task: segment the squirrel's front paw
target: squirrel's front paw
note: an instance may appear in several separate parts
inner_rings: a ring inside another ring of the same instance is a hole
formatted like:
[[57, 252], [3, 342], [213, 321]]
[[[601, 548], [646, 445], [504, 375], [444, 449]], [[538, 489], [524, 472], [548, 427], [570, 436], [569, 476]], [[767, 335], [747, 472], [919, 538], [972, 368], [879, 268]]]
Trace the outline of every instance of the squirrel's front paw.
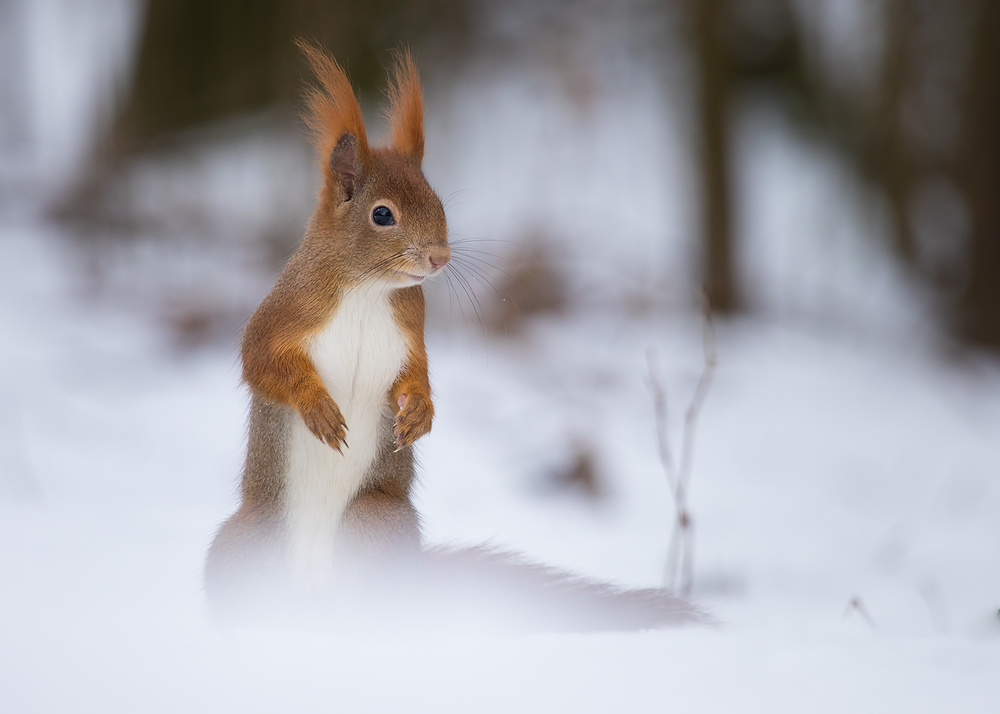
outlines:
[[347, 427], [343, 416], [335, 401], [329, 395], [324, 393], [310, 403], [300, 407], [300, 413], [307, 427], [318, 439], [342, 454], [342, 447], [347, 447], [346, 435]]
[[430, 431], [433, 415], [433, 409], [428, 398], [419, 393], [403, 393], [398, 396], [397, 402], [400, 408], [395, 418], [394, 431], [395, 444], [397, 452], [413, 444], [416, 440]]

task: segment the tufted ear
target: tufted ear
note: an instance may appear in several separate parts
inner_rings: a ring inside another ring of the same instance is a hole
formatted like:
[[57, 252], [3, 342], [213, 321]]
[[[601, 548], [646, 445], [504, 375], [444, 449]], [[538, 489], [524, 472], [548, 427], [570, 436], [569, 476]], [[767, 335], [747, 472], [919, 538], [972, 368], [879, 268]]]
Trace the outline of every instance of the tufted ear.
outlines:
[[409, 50], [400, 50], [395, 53], [395, 63], [390, 81], [389, 92], [390, 106], [388, 112], [393, 147], [397, 152], [412, 157], [419, 164], [422, 160], [424, 150], [422, 90], [417, 69]]
[[333, 58], [309, 43], [300, 40], [296, 43], [305, 55], [321, 86], [308, 91], [306, 121], [313, 133], [318, 159], [322, 162], [325, 180], [324, 191], [331, 195], [339, 195], [341, 200], [350, 200], [354, 193], [356, 183], [362, 176], [371, 156], [360, 107], [346, 74]]
[[349, 201], [353, 198], [356, 182], [362, 173], [363, 167], [360, 159], [358, 138], [353, 134], [344, 132], [331, 151], [328, 162], [328, 169], [337, 180], [341, 193], [342, 200]]

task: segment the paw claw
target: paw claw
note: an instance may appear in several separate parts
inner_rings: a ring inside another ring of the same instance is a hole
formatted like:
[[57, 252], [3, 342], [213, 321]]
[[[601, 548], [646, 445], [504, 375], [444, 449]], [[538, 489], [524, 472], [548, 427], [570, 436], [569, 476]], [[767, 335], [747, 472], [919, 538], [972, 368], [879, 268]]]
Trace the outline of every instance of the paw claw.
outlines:
[[327, 394], [323, 393], [312, 403], [300, 408], [301, 415], [306, 426], [317, 439], [343, 455], [343, 448], [348, 446], [346, 438], [347, 427], [342, 414], [333, 399]]
[[394, 425], [394, 440], [396, 447], [395, 451], [398, 452], [411, 445], [422, 436], [430, 431], [433, 410], [426, 398], [417, 392], [409, 394], [400, 394], [397, 399], [400, 409], [396, 415]]

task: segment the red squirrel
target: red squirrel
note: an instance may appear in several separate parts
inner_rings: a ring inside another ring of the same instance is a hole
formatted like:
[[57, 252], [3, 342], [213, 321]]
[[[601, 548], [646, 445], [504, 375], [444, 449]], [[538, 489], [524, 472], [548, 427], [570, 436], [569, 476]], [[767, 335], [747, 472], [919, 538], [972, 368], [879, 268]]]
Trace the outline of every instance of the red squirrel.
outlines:
[[[272, 290], [249, 319], [242, 342], [243, 377], [251, 393], [248, 442], [238, 510], [221, 526], [209, 550], [204, 583], [211, 608], [222, 617], [269, 609], [328, 611], [328, 615], [365, 610], [368, 620], [399, 625], [425, 616], [416, 603], [462, 598], [489, 602], [487, 610], [505, 599], [546, 601], [532, 625], [543, 628], [646, 627], [698, 618], [692, 607], [660, 590], [624, 591], [585, 582], [485, 550], [421, 551], [419, 518], [410, 497], [414, 479], [413, 442], [430, 431], [434, 414], [425, 348], [423, 281], [440, 273], [451, 259], [443, 206], [423, 175], [423, 99], [417, 70], [409, 52], [398, 53], [389, 88], [391, 137], [387, 146], [370, 148], [358, 103], [346, 74], [333, 59], [312, 45], [300, 44], [321, 85], [308, 94], [308, 120], [324, 175], [317, 206], [303, 238]], [[451, 616], [461, 606], [444, 604]]]

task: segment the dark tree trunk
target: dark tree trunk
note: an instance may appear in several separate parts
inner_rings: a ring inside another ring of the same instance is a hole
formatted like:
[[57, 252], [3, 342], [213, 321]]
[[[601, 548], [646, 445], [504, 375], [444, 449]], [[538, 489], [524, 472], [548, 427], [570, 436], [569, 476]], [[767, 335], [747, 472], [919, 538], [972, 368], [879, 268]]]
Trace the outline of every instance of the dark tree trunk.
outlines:
[[994, 349], [1000, 349], [1000, 3], [990, 0], [982, 0], [979, 4], [979, 14], [975, 27], [975, 50], [966, 100], [962, 155], [959, 166], [959, 176], [970, 210], [972, 227], [968, 258], [969, 262], [968, 281], [960, 299], [959, 329], [962, 335], [972, 342]]
[[874, 170], [884, 188], [893, 223], [893, 246], [898, 257], [912, 266], [917, 256], [908, 208], [913, 181], [913, 157], [905, 139], [906, 133], [899, 118], [903, 115], [904, 89], [911, 70], [910, 55], [912, 51], [913, 9], [908, 0], [891, 0], [887, 5], [885, 39], [885, 58], [879, 103], [874, 123], [874, 136], [875, 146], [871, 147], [875, 164]]
[[0, 107], [4, 107], [0, 115], [0, 151], [18, 158], [29, 150], [31, 141], [30, 102], [28, 82], [28, 41], [26, 37], [29, 20], [27, 13], [27, 3], [20, 0], [0, 0], [0, 68]]
[[728, 117], [731, 76], [724, 31], [724, 0], [691, 0], [694, 24], [695, 55], [697, 60], [697, 117], [700, 134], [701, 194], [703, 245], [703, 278], [713, 310], [730, 313], [740, 307], [734, 278], [731, 221], [730, 169]]
[[347, 68], [355, 86], [375, 97], [384, 82], [384, 70], [391, 50], [402, 45], [430, 44], [430, 55], [460, 54], [469, 20], [469, 4], [456, 0], [427, 0], [419, 5], [400, 0], [210, 0], [148, 0], [135, 71], [114, 131], [116, 148], [126, 153], [144, 149], [148, 143], [178, 132], [262, 109], [294, 106], [309, 75], [294, 39], [300, 38], [321, 44]]

